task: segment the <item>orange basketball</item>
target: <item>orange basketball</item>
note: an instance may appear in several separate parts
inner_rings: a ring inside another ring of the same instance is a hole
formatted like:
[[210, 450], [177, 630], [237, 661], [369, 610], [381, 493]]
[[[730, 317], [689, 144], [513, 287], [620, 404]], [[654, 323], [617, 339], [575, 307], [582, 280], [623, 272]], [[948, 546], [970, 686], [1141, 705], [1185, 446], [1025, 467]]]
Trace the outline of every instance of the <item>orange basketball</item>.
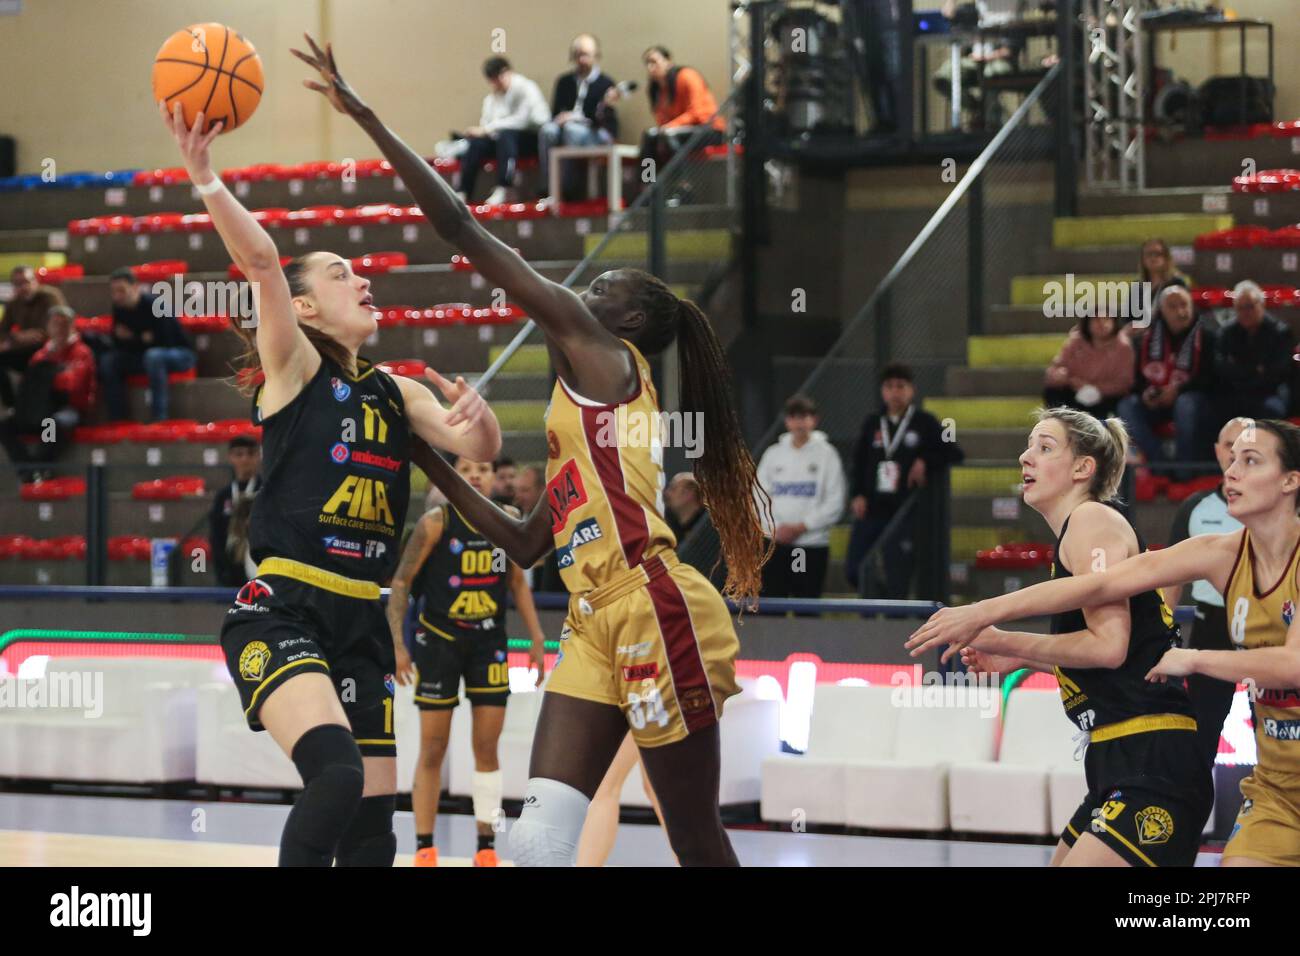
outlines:
[[192, 125], [198, 112], [204, 112], [207, 129], [218, 121], [223, 122], [223, 133], [239, 127], [251, 117], [260, 100], [264, 83], [262, 62], [253, 46], [236, 31], [218, 23], [205, 23], [190, 26], [173, 34], [161, 47], [154, 61], [152, 76], [154, 101], [164, 100], [170, 113], [180, 101], [187, 125]]

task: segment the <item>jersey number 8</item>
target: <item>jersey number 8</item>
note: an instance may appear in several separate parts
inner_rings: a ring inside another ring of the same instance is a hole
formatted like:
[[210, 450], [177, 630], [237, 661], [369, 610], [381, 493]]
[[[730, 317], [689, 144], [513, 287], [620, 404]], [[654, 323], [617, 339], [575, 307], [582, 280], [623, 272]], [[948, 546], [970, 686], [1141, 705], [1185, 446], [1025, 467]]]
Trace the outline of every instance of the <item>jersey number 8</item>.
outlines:
[[1234, 605], [1232, 618], [1230, 624], [1230, 636], [1233, 643], [1239, 647], [1245, 645], [1247, 616], [1249, 611], [1249, 600], [1244, 596], [1238, 598]]

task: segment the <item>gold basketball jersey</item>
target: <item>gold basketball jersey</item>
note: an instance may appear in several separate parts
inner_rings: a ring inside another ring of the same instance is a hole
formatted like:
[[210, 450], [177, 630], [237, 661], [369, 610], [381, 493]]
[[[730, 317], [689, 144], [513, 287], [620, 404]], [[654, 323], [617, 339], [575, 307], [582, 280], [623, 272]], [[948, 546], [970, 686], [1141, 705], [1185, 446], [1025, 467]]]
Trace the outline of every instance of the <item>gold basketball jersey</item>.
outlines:
[[546, 493], [559, 569], [567, 590], [580, 594], [601, 586], [617, 574], [665, 550], [675, 550], [676, 541], [663, 516], [663, 465], [660, 412], [648, 362], [632, 344], [624, 340], [634, 359], [639, 381], [635, 392], [626, 402], [605, 405], [586, 400], [557, 379], [546, 415], [548, 452]]
[[[1300, 559], [1300, 541], [1296, 546], [1281, 578], [1265, 593], [1260, 593], [1256, 579], [1249, 531], [1243, 531], [1243, 539], [1225, 594], [1230, 638], [1236, 647], [1244, 649], [1283, 646], [1294, 615], [1300, 589], [1297, 585], [1297, 564]], [[1270, 771], [1284, 773], [1300, 773], [1300, 688], [1255, 688], [1253, 710], [1259, 767]]]

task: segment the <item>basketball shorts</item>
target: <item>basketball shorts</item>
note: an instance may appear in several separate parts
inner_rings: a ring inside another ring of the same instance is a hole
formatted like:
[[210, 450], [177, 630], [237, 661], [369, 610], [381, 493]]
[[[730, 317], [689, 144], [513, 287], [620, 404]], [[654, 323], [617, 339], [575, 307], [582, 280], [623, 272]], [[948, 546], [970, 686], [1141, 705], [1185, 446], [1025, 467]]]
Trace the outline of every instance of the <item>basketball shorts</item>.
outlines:
[[664, 551], [589, 593], [571, 596], [568, 614], [561, 633], [559, 657], [545, 690], [622, 708], [638, 747], [654, 747], [672, 743], [719, 722], [725, 700], [740, 692], [735, 679], [735, 661], [739, 644], [727, 606], [719, 593], [696, 568], [679, 562], [674, 551]]
[[[1084, 757], [1089, 791], [1060, 837], [1070, 847], [1084, 832], [1093, 834], [1132, 866], [1194, 866], [1204, 827], [1213, 804], [1213, 787], [1210, 771], [1197, 746], [1194, 719], [1181, 715], [1154, 715], [1096, 729]], [[1125, 727], [1136, 722], [1167, 722], [1171, 728], [1125, 732]], [[1098, 736], [1115, 734], [1099, 741]]]
[[449, 710], [459, 705], [459, 689], [463, 678], [466, 697], [473, 706], [505, 706], [510, 692], [509, 683], [506, 634], [503, 630], [469, 633], [459, 632], [451, 622], [439, 620], [431, 621], [422, 614], [413, 637], [411, 651], [416, 670], [415, 703], [420, 710]]
[[361, 752], [366, 756], [395, 756], [393, 712], [395, 656], [377, 584], [348, 578], [284, 558], [268, 558], [259, 565], [256, 578], [246, 583], [227, 612], [220, 639], [228, 669], [238, 689], [247, 722], [254, 731], [265, 730], [259, 719], [260, 708], [280, 684], [297, 674], [316, 672], [327, 674], [333, 682]]
[[1223, 858], [1240, 857], [1280, 866], [1300, 867], [1300, 775], [1267, 771], [1258, 766], [1241, 784], [1243, 803], [1223, 853]]

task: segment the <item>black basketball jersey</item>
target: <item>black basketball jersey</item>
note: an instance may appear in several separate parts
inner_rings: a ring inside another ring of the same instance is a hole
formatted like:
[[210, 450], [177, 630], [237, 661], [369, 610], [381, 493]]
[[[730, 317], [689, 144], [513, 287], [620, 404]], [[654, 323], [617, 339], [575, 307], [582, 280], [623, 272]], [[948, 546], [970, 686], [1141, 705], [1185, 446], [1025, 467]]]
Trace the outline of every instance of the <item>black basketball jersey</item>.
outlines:
[[355, 579], [379, 583], [389, 580], [398, 559], [409, 499], [409, 427], [400, 390], [390, 376], [359, 358], [356, 378], [324, 357], [316, 375], [291, 402], [263, 421], [264, 485], [255, 502], [250, 523], [250, 551], [256, 562], [274, 556], [291, 559]]
[[[1130, 597], [1130, 634], [1126, 657], [1120, 668], [1055, 668], [1062, 699], [1068, 716], [1084, 730], [1091, 730], [1139, 716], [1161, 714], [1193, 715], [1190, 699], [1180, 681], [1149, 682], [1144, 678], [1166, 651], [1179, 644], [1179, 630], [1158, 591], [1152, 590]], [[1087, 626], [1082, 609], [1055, 614], [1051, 621], [1051, 634], [1083, 631]], [[1060, 543], [1068, 529], [1068, 517], [1058, 538], [1052, 573], [1054, 579], [1072, 577], [1071, 573], [1061, 563]], [[1147, 549], [1134, 527], [1140, 552]]]
[[422, 566], [417, 582], [416, 596], [424, 598], [424, 610], [421, 619], [426, 626], [442, 629], [451, 628], [453, 634], [502, 633], [505, 625], [506, 595], [509, 565], [504, 552], [497, 548], [480, 532], [471, 526], [452, 505], [443, 505], [443, 533]]

